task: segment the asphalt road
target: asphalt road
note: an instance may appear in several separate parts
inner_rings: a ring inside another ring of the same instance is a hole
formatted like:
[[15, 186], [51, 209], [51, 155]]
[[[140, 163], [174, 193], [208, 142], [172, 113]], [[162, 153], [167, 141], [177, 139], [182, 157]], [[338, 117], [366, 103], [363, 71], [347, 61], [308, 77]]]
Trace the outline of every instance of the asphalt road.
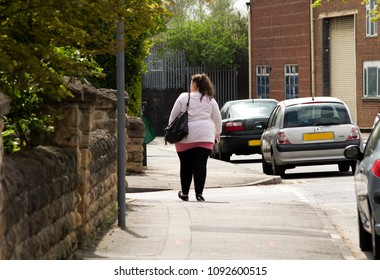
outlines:
[[[287, 170], [282, 185], [286, 185], [299, 199], [319, 210], [331, 224], [337, 232], [339, 236], [349, 248], [355, 259], [373, 259], [371, 252], [362, 252], [359, 247], [358, 240], [358, 228], [357, 221], [356, 202], [353, 177], [351, 172], [342, 173], [338, 171], [337, 165], [325, 165], [321, 166], [295, 167], [295, 169]], [[237, 164], [256, 171], [261, 170], [261, 157], [257, 155], [252, 156], [233, 156], [232, 164]]]

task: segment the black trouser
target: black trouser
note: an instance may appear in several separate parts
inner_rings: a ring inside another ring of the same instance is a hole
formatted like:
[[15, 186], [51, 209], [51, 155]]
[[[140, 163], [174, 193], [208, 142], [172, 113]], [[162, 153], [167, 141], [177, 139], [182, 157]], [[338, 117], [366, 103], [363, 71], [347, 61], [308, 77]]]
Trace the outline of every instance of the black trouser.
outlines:
[[210, 154], [210, 150], [205, 148], [200, 147], [196, 147], [191, 149], [177, 153], [179, 157], [180, 161], [180, 174], [182, 193], [184, 194], [188, 194], [191, 186], [192, 179], [194, 176], [194, 183], [195, 193], [200, 195], [203, 194], [203, 191], [206, 179], [207, 171], [207, 161]]

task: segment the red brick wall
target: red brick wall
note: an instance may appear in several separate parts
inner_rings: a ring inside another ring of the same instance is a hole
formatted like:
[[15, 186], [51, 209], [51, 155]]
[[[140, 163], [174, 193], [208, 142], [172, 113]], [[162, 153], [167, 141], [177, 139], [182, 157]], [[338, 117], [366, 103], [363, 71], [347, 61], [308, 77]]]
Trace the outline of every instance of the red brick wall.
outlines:
[[[285, 99], [284, 84], [284, 64], [299, 64], [299, 97], [311, 96], [311, 66], [310, 29], [310, 1], [302, 0], [273, 0], [269, 1], [251, 0], [250, 4], [251, 28], [252, 96], [256, 98], [256, 65], [267, 65], [271, 66], [270, 79], [270, 97], [279, 100]], [[314, 18], [315, 78], [316, 78], [315, 91], [317, 96], [323, 95], [322, 71], [323, 67], [322, 62], [322, 16], [334, 17], [345, 14], [355, 14], [356, 20], [356, 84], [358, 125], [362, 128], [371, 127], [374, 118], [380, 110], [380, 99], [363, 99], [363, 61], [380, 60], [380, 37], [370, 38], [365, 38], [365, 8], [360, 1], [352, 0], [345, 3], [341, 0], [330, 0], [330, 2], [324, 1], [322, 6], [313, 10]], [[380, 35], [380, 22], [377, 30]]]
[[367, 128], [371, 127], [374, 118], [380, 110], [380, 100], [376, 99], [363, 99], [363, 61], [380, 60], [380, 37], [370, 38], [366, 38], [365, 33], [365, 6], [361, 4], [361, 1], [349, 1], [344, 3], [340, 0], [330, 0], [330, 2], [325, 2], [321, 7], [314, 9], [315, 27], [315, 31], [316, 79], [316, 91], [317, 95], [321, 95], [322, 89], [322, 23], [321, 15], [326, 15], [330, 14], [338, 17], [339, 12], [355, 12], [356, 18], [356, 35], [356, 84], [357, 106], [357, 124], [362, 128]]
[[310, 24], [309, 2], [304, 0], [287, 0], [289, 1], [276, 0], [266, 1], [250, 0], [251, 34], [252, 80], [252, 96], [257, 98], [256, 87], [256, 65], [268, 65], [271, 67], [270, 78], [270, 93], [269, 97], [279, 100], [285, 99], [284, 80], [284, 64], [298, 64], [299, 68], [299, 97], [311, 96], [310, 44]]

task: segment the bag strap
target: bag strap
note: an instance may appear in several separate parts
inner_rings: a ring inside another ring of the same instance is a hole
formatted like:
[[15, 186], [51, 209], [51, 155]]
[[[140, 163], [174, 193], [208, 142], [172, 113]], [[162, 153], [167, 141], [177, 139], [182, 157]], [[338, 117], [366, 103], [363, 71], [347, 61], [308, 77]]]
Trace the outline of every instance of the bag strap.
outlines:
[[186, 107], [186, 112], [188, 110], [190, 98], [190, 92], [188, 92], [188, 99]]

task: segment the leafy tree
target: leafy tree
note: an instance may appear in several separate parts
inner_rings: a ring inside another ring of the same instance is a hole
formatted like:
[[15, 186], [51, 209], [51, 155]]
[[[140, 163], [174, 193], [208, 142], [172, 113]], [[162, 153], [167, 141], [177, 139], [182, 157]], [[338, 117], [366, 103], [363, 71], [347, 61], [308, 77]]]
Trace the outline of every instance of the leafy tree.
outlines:
[[169, 49], [176, 50], [184, 50], [188, 62], [192, 65], [204, 65], [210, 67], [229, 66], [235, 62], [237, 54], [248, 53], [248, 24], [247, 17], [234, 10], [232, 0], [177, 0], [172, 10], [174, 17], [169, 26], [166, 36], [166, 42]]
[[[31, 146], [33, 136], [46, 129], [53, 116], [45, 116], [39, 113], [40, 105], [51, 99], [59, 100], [72, 94], [67, 90], [64, 80], [64, 76], [73, 76], [81, 78], [90, 77], [105, 77], [97, 61], [98, 57], [106, 54], [115, 55], [115, 24], [118, 19], [125, 21], [126, 49], [128, 54], [129, 42], [152, 30], [158, 30], [157, 19], [164, 19], [167, 15], [164, 0], [76, 0], [75, 2], [58, 0], [0, 0], [0, 90], [11, 98], [11, 112], [4, 120], [7, 131], [3, 132], [5, 144], [18, 142], [20, 146]], [[6, 142], [10, 134], [15, 139]]]
[[[126, 41], [127, 45], [125, 55], [125, 86], [130, 98], [128, 115], [139, 116], [142, 91], [142, 75], [145, 71], [145, 59], [149, 54], [150, 47], [153, 45], [153, 37], [163, 32], [166, 28], [167, 21], [170, 15], [166, 9], [154, 10], [154, 13], [150, 13], [151, 19], [147, 20], [138, 19], [146, 27], [138, 33], [126, 33]], [[103, 70], [103, 73], [106, 74], [106, 79], [97, 77], [90, 79], [91, 82], [98, 87], [115, 88], [116, 84], [116, 57], [113, 55], [106, 54], [97, 56], [97, 61]], [[158, 5], [163, 5], [163, 1], [159, 0], [153, 0]]]

